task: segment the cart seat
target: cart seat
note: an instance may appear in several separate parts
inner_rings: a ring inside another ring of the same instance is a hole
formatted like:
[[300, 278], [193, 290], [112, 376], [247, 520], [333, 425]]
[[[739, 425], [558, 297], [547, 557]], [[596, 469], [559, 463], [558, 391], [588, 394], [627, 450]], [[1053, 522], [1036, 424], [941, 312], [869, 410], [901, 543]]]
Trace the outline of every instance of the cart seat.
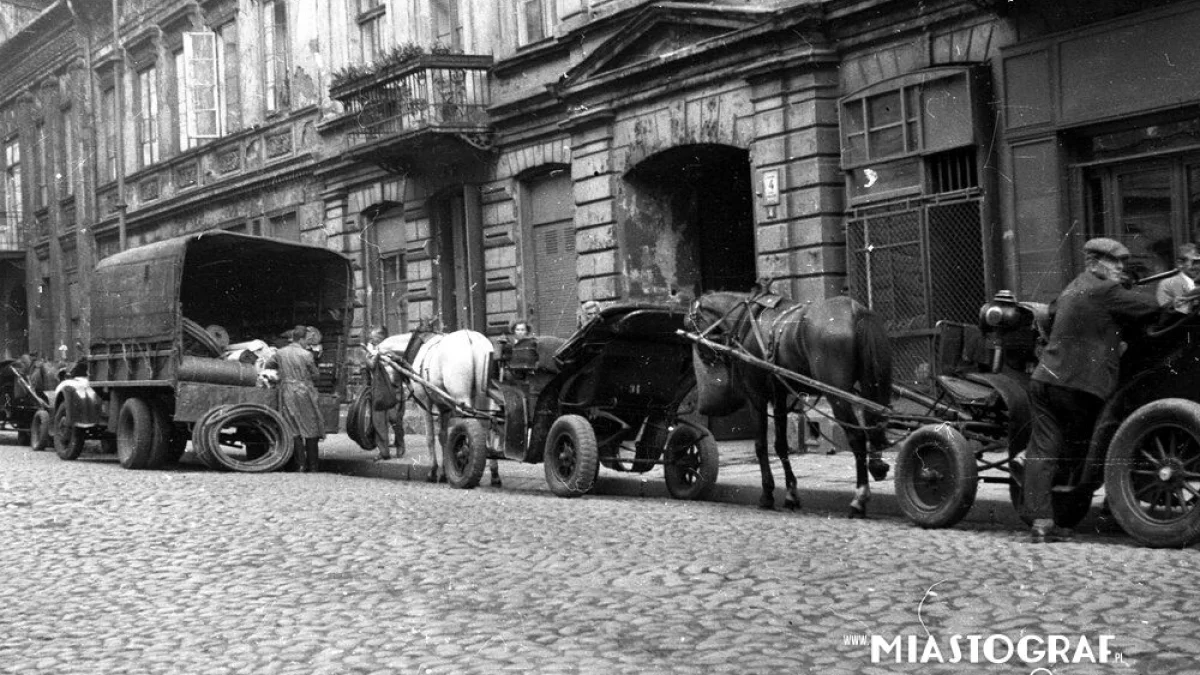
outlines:
[[955, 401], [961, 405], [968, 405], [989, 406], [994, 403], [997, 395], [996, 390], [989, 386], [957, 377], [946, 375], [942, 375], [937, 378], [943, 390]]

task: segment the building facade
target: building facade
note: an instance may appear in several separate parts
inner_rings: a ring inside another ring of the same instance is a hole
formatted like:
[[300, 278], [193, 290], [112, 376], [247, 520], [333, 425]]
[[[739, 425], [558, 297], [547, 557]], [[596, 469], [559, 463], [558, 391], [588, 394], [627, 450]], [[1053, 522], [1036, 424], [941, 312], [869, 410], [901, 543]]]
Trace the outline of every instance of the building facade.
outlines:
[[1, 45], [0, 106], [6, 165], [4, 230], [0, 236], [0, 294], [10, 308], [3, 326], [8, 352], [87, 343], [88, 273], [97, 259], [120, 249], [184, 233], [221, 228], [319, 243], [353, 258], [357, 275], [356, 327], [472, 329], [497, 334], [520, 316], [543, 334], [570, 334], [582, 300], [655, 302], [684, 306], [705, 290], [746, 290], [759, 278], [800, 299], [850, 293], [882, 313], [895, 340], [901, 379], [918, 380], [930, 358], [936, 320], [974, 321], [979, 304], [1003, 287], [1030, 301], [1051, 299], [1080, 264], [1076, 253], [1085, 237], [1101, 234], [1125, 239], [1144, 274], [1168, 268], [1174, 245], [1200, 237], [1200, 97], [1188, 34], [1200, 21], [1200, 2], [794, 0], [756, 3], [686, 3], [621, 0], [63, 0], [51, 3]]

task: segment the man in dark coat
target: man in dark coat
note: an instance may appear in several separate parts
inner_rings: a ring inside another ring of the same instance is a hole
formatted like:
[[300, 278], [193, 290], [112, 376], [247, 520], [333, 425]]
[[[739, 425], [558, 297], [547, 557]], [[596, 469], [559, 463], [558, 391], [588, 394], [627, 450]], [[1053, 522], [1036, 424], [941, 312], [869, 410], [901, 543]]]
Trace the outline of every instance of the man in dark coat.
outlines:
[[319, 456], [318, 441], [324, 437], [323, 425], [314, 380], [318, 372], [314, 357], [306, 345], [307, 327], [297, 325], [291, 333], [291, 342], [276, 352], [266, 363], [266, 368], [278, 368], [281, 412], [295, 435], [293, 461], [301, 472], [318, 472]]
[[1036, 543], [1068, 540], [1074, 532], [1056, 523], [1050, 494], [1059, 465], [1070, 465], [1085, 456], [1097, 418], [1106, 400], [1116, 389], [1122, 345], [1121, 329], [1128, 325], [1154, 319], [1160, 308], [1154, 296], [1127, 289], [1121, 284], [1128, 248], [1109, 238], [1095, 238], [1084, 243], [1086, 269], [1067, 286], [1050, 307], [1053, 320], [1050, 336], [1030, 385], [1033, 420], [1032, 437], [1026, 453], [1024, 495], [1026, 513], [1032, 520], [1031, 540]]

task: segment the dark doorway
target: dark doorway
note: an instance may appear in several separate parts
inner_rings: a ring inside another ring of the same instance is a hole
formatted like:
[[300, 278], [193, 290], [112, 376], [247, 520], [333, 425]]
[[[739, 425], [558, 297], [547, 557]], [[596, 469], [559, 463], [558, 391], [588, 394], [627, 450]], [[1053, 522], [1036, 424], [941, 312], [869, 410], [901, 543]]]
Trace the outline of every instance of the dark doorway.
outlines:
[[447, 191], [430, 201], [430, 213], [436, 241], [437, 259], [434, 270], [437, 291], [435, 327], [447, 332], [462, 329], [485, 330], [484, 294], [482, 248], [482, 227], [480, 221], [478, 191], [472, 186], [462, 186]]
[[[651, 156], [626, 173], [628, 221], [625, 230], [628, 269], [633, 270], [629, 282], [631, 299], [686, 304], [708, 291], [749, 291], [757, 277], [750, 157], [746, 149], [716, 144], [696, 144], [674, 147]], [[708, 425], [719, 440], [750, 437], [749, 413], [745, 408], [727, 417], [708, 419]]]
[[654, 282], [631, 287], [631, 295], [649, 297], [665, 294], [673, 301], [689, 301], [703, 292], [720, 290], [748, 291], [756, 278], [755, 243], [749, 151], [736, 147], [711, 144], [696, 144], [675, 147], [650, 156], [627, 173], [629, 222], [626, 231], [630, 268], [645, 274], [654, 272]]

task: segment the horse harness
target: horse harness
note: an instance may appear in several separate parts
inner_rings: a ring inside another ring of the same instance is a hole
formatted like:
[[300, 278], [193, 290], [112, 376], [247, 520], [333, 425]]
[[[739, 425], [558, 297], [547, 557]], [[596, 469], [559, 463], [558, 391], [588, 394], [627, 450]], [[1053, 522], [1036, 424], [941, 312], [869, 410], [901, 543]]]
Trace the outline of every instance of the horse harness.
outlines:
[[[728, 311], [709, 328], [702, 333], [706, 333], [714, 327], [722, 324], [736, 311], [740, 309], [733, 321], [730, 328], [727, 341], [732, 342], [745, 331], [751, 334], [761, 351], [764, 360], [775, 363], [782, 334], [789, 324], [791, 315], [799, 312], [798, 320], [802, 325], [806, 320], [809, 303], [796, 303], [780, 312], [770, 321], [768, 329], [764, 332], [762, 324], [762, 315], [769, 310], [777, 310], [780, 304], [786, 300], [783, 296], [772, 293], [753, 294], [740, 302]], [[799, 334], [801, 342], [800, 347], [803, 356], [807, 360], [808, 350], [801, 330]], [[693, 318], [693, 326], [697, 322]]]

